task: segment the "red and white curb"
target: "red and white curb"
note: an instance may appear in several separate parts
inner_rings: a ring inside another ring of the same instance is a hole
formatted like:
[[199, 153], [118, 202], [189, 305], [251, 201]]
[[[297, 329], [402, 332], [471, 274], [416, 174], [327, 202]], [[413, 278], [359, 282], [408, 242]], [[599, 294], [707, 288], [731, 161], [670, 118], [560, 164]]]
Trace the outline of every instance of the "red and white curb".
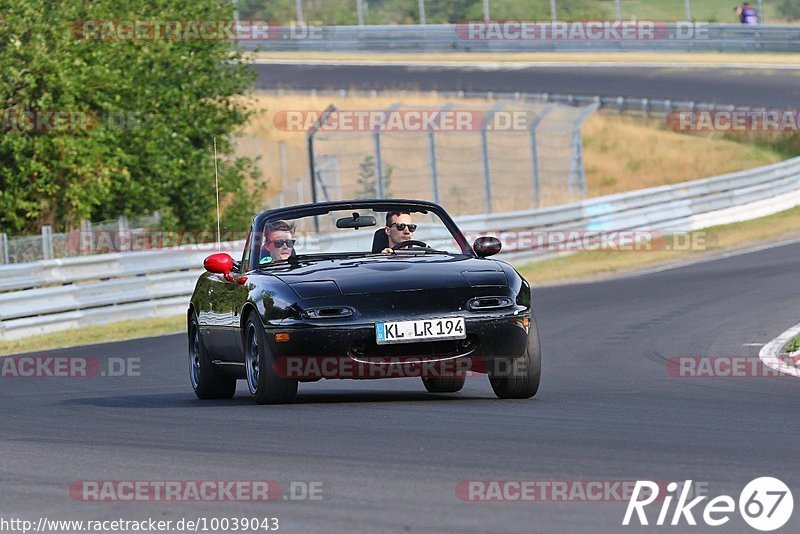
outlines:
[[800, 367], [797, 366], [798, 362], [798, 356], [800, 356], [800, 350], [789, 354], [790, 360], [794, 360], [796, 365], [791, 365], [787, 363], [779, 357], [783, 348], [791, 339], [800, 334], [800, 322], [787, 330], [774, 339], [763, 346], [759, 352], [759, 357], [764, 365], [779, 372], [797, 377], [800, 377]]

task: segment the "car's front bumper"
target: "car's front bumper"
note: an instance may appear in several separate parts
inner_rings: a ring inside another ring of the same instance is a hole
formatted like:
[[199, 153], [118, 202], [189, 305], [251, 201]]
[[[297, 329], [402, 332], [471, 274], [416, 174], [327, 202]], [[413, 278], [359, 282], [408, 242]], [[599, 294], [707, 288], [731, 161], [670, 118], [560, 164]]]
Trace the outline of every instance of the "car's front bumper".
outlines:
[[523, 353], [528, 344], [529, 314], [521, 314], [517, 312], [512, 314], [465, 318], [466, 339], [389, 344], [377, 345], [375, 323], [331, 326], [304, 324], [284, 325], [267, 329], [267, 339], [274, 355], [278, 374], [291, 378], [311, 380], [322, 378], [376, 378], [410, 376], [440, 376], [469, 371], [485, 372], [494, 366], [496, 360], [513, 358]]

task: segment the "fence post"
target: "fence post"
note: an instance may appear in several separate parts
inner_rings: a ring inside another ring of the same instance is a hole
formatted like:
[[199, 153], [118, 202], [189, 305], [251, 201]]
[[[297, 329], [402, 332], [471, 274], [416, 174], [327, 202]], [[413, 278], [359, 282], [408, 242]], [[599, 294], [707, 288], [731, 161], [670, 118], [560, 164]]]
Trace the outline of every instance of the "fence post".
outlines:
[[364, 17], [363, 0], [356, 0], [357, 10], [358, 26], [364, 26]]
[[568, 180], [568, 192], [572, 195], [573, 189], [574, 176], [577, 175], [577, 184], [581, 197], [585, 196], [586, 189], [585, 180], [585, 171], [583, 158], [582, 137], [581, 126], [599, 107], [599, 102], [595, 101], [594, 103], [582, 109], [573, 123], [573, 147]]
[[377, 127], [373, 135], [374, 143], [374, 151], [376, 187], [376, 197], [380, 199], [384, 198], [384, 182], [381, 150], [380, 137], [380, 131]]
[[489, 0], [483, 0], [483, 13], [484, 21], [487, 22], [490, 20], [489, 7]]
[[429, 161], [429, 165], [431, 181], [432, 197], [433, 201], [438, 204], [440, 203], [439, 196], [438, 173], [436, 157], [436, 151], [434, 131], [430, 130], [428, 133]]
[[426, 21], [425, 0], [418, 0], [419, 16], [419, 24], [422, 25], [426, 25]]
[[[314, 136], [317, 131], [327, 120], [330, 114], [337, 110], [333, 104], [329, 104], [325, 110], [309, 130], [307, 134], [307, 141], [309, 168], [309, 176], [311, 188], [312, 203], [317, 203], [316, 172], [315, 165]], [[319, 219], [316, 215], [314, 218], [315, 227], [315, 231], [319, 233]]]
[[44, 260], [53, 259], [54, 254], [52, 232], [52, 227], [49, 225], [45, 225], [41, 227], [42, 241], [42, 256]]
[[123, 215], [118, 218], [118, 244], [119, 252], [125, 252], [129, 251], [130, 247], [130, 238], [128, 230], [128, 223], [127, 218]]
[[486, 213], [492, 213], [492, 209], [493, 201], [492, 196], [491, 181], [490, 164], [488, 150], [488, 127], [497, 111], [503, 108], [505, 104], [504, 102], [497, 102], [486, 115], [482, 124], [480, 133], [481, 137], [484, 183], [485, 205]]
[[302, 0], [296, 0], [295, 2], [297, 22], [301, 22], [300, 23], [304, 22], [303, 8], [302, 4]]
[[6, 233], [0, 233], [0, 254], [2, 254], [3, 264], [9, 264], [8, 238]]
[[615, 20], [619, 21], [622, 19], [621, 6], [621, 0], [615, 0]]
[[540, 208], [541, 198], [541, 189], [539, 169], [539, 162], [537, 140], [537, 128], [545, 117], [554, 109], [555, 105], [549, 104], [544, 106], [541, 112], [535, 116], [528, 127], [531, 153], [532, 179], [532, 185], [534, 196], [534, 203], [536, 208]]
[[79, 252], [81, 255], [88, 254], [92, 253], [94, 249], [94, 237], [92, 234], [91, 226], [91, 222], [86, 220], [82, 220], [81, 223], [80, 244], [80, 248]]
[[550, 5], [551, 19], [552, 23], [557, 21], [557, 15], [556, 0], [550, 0]]
[[685, 8], [685, 13], [686, 21], [691, 21], [692, 19], [691, 6], [691, 0], [684, 0]]

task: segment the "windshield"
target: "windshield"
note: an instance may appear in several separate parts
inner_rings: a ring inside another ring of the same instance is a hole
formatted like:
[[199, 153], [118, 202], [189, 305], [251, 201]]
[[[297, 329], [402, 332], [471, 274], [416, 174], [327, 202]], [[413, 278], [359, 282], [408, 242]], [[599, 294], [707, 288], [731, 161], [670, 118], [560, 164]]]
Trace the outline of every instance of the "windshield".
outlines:
[[333, 209], [323, 214], [283, 211], [273, 216], [259, 217], [253, 231], [251, 268], [277, 263], [284, 263], [302, 259], [375, 255], [390, 255], [398, 257], [408, 257], [430, 254], [471, 255], [471, 250], [453, 225], [453, 233], [439, 215], [431, 211], [424, 212], [411, 206], [400, 205], [390, 208], [359, 205]]

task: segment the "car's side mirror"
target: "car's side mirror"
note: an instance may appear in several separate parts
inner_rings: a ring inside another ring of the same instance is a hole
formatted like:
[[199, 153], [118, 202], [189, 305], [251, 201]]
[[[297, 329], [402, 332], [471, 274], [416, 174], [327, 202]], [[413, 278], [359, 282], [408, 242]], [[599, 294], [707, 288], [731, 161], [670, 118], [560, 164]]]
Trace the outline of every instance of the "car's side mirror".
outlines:
[[226, 253], [217, 253], [209, 256], [204, 260], [204, 268], [209, 272], [218, 274], [227, 275], [233, 270], [234, 260]]
[[479, 257], [484, 258], [499, 253], [501, 249], [501, 243], [499, 239], [495, 237], [480, 237], [475, 240], [473, 247], [475, 252]]
[[247, 281], [247, 277], [243, 276], [235, 279], [230, 273], [236, 264], [232, 258], [226, 253], [217, 253], [207, 257], [204, 261], [204, 267], [209, 272], [223, 275], [226, 280], [230, 282], [235, 282], [242, 286]]

